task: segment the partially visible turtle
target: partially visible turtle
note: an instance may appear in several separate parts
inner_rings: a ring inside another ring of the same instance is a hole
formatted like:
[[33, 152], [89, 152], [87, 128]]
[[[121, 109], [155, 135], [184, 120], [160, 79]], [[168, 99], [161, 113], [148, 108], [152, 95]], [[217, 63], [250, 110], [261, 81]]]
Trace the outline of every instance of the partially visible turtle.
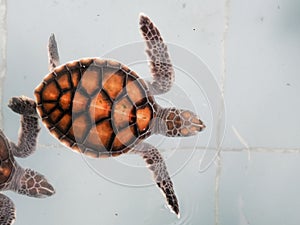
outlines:
[[[22, 107], [19, 108], [19, 112], [23, 114], [21, 118], [21, 126], [18, 145], [8, 140], [0, 128], [0, 191], [11, 190], [17, 192], [17, 193], [39, 198], [53, 195], [55, 192], [52, 186], [48, 182], [44, 176], [30, 169], [24, 169], [15, 161], [14, 156], [21, 157], [26, 157], [34, 151], [36, 147], [36, 143], [37, 135], [40, 129], [38, 125], [38, 120], [27, 113], [33, 110], [27, 107], [25, 102]], [[0, 225], [10, 225], [14, 223], [16, 213], [14, 204], [11, 199], [0, 193]]]
[[140, 14], [140, 28], [147, 45], [146, 53], [148, 54], [153, 82], [147, 83], [128, 67], [116, 61], [96, 58], [86, 58], [70, 62], [59, 66], [59, 56], [54, 35], [50, 37], [48, 46], [49, 66], [50, 72], [36, 89], [34, 93], [37, 102], [26, 97], [13, 97], [10, 106], [16, 113], [25, 101], [35, 107], [45, 126], [50, 130], [51, 134], [67, 146], [76, 151], [94, 157], [104, 157], [117, 156], [128, 151], [141, 155], [154, 175], [154, 179], [158, 186], [163, 192], [172, 211], [179, 216], [179, 209], [178, 202], [173, 189], [173, 185], [162, 157], [158, 150], [150, 144], [141, 142], [152, 134], [160, 134], [172, 137], [179, 136], [188, 136], [195, 135], [205, 127], [201, 120], [192, 111], [173, 108], [162, 108], [154, 101], [154, 95], [166, 93], [172, 87], [174, 80], [174, 72], [166, 46], [158, 30], [148, 17]]

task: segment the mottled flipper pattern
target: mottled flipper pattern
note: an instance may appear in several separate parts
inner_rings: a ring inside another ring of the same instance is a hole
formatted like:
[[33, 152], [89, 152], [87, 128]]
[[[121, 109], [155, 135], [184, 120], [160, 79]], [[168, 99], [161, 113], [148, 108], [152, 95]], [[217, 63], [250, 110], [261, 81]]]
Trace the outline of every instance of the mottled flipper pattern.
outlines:
[[51, 34], [50, 39], [49, 37], [48, 48], [48, 64], [49, 62], [48, 68], [50, 72], [56, 67], [60, 64], [59, 59], [59, 55], [57, 45], [54, 34]]
[[13, 224], [14, 221], [16, 217], [15, 208], [14, 203], [6, 196], [2, 194], [0, 194], [0, 224], [3, 225], [9, 225]]
[[36, 103], [31, 99], [22, 95], [21, 97], [13, 97], [9, 102], [8, 106], [15, 112], [22, 115], [20, 120], [21, 126], [19, 132], [19, 137], [18, 144], [11, 142], [12, 152], [14, 156], [19, 157], [26, 157], [30, 155], [34, 152], [36, 148], [37, 138], [40, 129], [38, 121], [38, 115], [36, 111]]
[[33, 197], [41, 198], [46, 197], [53, 195], [55, 191], [51, 184], [49, 184], [46, 178], [42, 175], [37, 172], [30, 169], [25, 169], [19, 168], [19, 173], [22, 174], [19, 181], [15, 191], [19, 193], [20, 194], [27, 195]]
[[174, 82], [174, 71], [172, 65], [167, 48], [166, 44], [164, 43], [162, 38], [158, 29], [148, 17], [142, 14], [140, 16], [140, 28], [147, 45], [146, 52], [150, 60], [150, 66], [152, 75], [154, 80], [150, 87], [150, 92], [153, 94], [161, 94], [166, 92], [170, 90]]
[[165, 164], [164, 160], [158, 150], [153, 146], [147, 143], [142, 143], [138, 145], [132, 150], [132, 153], [136, 153], [141, 155], [145, 161], [148, 167], [151, 171], [153, 174], [154, 179], [159, 188], [161, 189], [166, 198], [168, 204], [171, 210], [179, 217], [179, 208], [178, 201], [173, 188], [173, 184], [167, 170], [166, 164]]
[[[45, 197], [50, 196], [55, 193], [53, 188], [44, 177], [44, 176], [30, 169], [23, 169], [15, 160], [12, 153], [12, 148], [11, 144], [0, 128], [0, 191], [6, 190], [10, 190], [33, 197]], [[1, 194], [0, 195], [0, 225], [11, 225], [15, 219], [15, 208], [13, 202], [7, 197]]]

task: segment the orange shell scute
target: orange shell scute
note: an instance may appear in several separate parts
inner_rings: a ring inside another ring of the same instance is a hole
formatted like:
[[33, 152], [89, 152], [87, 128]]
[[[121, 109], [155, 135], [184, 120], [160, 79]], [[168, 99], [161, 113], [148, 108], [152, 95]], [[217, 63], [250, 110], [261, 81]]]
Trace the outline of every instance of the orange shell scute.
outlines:
[[63, 115], [63, 111], [57, 108], [56, 108], [50, 113], [49, 114], [49, 115], [47, 119], [49, 120], [54, 124], [56, 124]]
[[63, 132], [64, 133], [66, 133], [67, 132], [72, 121], [72, 118], [70, 114], [64, 114], [62, 118], [61, 118], [57, 124]]
[[135, 134], [134, 127], [130, 126], [132, 127], [127, 127], [121, 131], [117, 133], [113, 144], [113, 148], [116, 150], [118, 150], [124, 147], [124, 146], [128, 146], [130, 142], [134, 141], [136, 138]]
[[63, 110], [67, 110], [69, 109], [72, 102], [72, 95], [71, 91], [66, 91], [68, 92], [63, 93], [60, 98], [59, 102], [60, 106]]
[[137, 117], [137, 126], [140, 132], [142, 132], [149, 128], [148, 127], [150, 123], [150, 121], [152, 117], [152, 110], [153, 110], [149, 105], [145, 105], [147, 106], [138, 109], [136, 113]]
[[73, 87], [77, 87], [79, 83], [81, 78], [80, 75], [80, 71], [76, 70], [74, 70], [73, 72], [72, 70], [72, 74], [71, 78]]
[[71, 87], [71, 83], [69, 81], [69, 76], [66, 72], [66, 74], [64, 74], [57, 79], [59, 85], [61, 89], [70, 89]]
[[129, 100], [128, 98], [122, 98], [120, 101], [116, 102], [112, 116], [116, 129], [119, 130], [125, 127], [126, 127], [133, 122], [134, 117], [133, 112], [132, 113], [134, 107], [133, 106]]
[[141, 85], [137, 79], [129, 78], [128, 79], [126, 87], [126, 90], [130, 99], [134, 102], [143, 104], [140, 102], [145, 101], [146, 95], [147, 95], [144, 89], [137, 88]]
[[98, 72], [99, 71], [91, 70], [86, 70], [84, 74], [81, 78], [80, 84], [79, 87], [84, 89], [87, 93], [88, 95], [92, 95], [96, 90], [99, 90], [100, 86], [100, 77], [101, 77]]
[[50, 113], [52, 110], [56, 108], [56, 103], [54, 102], [50, 102], [48, 103], [44, 103], [43, 106], [44, 110], [46, 113]]
[[122, 92], [123, 88], [124, 78], [124, 74], [118, 70], [113, 70], [109, 69], [111, 70], [104, 70], [103, 78], [102, 82], [102, 86], [103, 88], [112, 99], [114, 99]]
[[88, 103], [89, 99], [84, 95], [81, 92], [77, 91], [76, 91], [73, 98], [72, 102], [73, 102], [72, 112], [74, 113], [78, 113], [81, 112], [86, 111], [86, 110], [88, 107]]
[[46, 85], [45, 86], [43, 93], [42, 98], [44, 101], [57, 101], [59, 97], [60, 92], [55, 82], [53, 81], [48, 84]]
[[107, 121], [103, 121], [103, 122], [98, 124], [91, 129], [88, 136], [86, 140], [87, 146], [93, 148], [102, 147], [103, 150], [109, 146], [110, 139], [112, 135], [113, 131], [112, 126], [111, 128], [111, 124], [108, 120]]
[[109, 118], [111, 112], [112, 104], [112, 103], [106, 95], [102, 92], [100, 92], [100, 93], [93, 97], [90, 104], [89, 109], [90, 116], [92, 119], [93, 117], [95, 122], [105, 118]]
[[89, 127], [89, 122], [87, 115], [83, 114], [75, 118], [72, 118], [72, 134], [74, 135], [75, 141], [80, 143], [84, 140], [85, 136], [86, 133]]

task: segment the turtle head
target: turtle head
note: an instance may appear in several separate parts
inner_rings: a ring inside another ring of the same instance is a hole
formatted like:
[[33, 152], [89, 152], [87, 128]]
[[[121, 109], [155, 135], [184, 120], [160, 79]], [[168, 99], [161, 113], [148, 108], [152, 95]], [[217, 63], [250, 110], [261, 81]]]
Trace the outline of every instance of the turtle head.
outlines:
[[155, 127], [155, 133], [159, 133], [164, 135], [167, 136], [173, 137], [180, 136], [184, 137], [185, 136], [191, 136], [196, 134], [201, 131], [205, 128], [205, 126], [202, 121], [201, 121], [197, 115], [189, 110], [178, 109], [174, 108], [165, 108], [167, 109], [162, 109], [158, 114], [158, 120]]

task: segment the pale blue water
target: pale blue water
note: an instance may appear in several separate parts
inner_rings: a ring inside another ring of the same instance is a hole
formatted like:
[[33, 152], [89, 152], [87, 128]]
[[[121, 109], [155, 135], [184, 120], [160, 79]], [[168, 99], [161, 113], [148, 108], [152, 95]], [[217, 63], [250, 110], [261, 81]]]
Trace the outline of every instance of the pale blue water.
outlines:
[[[29, 167], [43, 173], [56, 189], [56, 194], [46, 199], [36, 199], [10, 192], [3, 192], [15, 202], [17, 210], [16, 225], [30, 224], [57, 225], [69, 224], [76, 225], [88, 224], [123, 225], [155, 224], [216, 225], [267, 225], [296, 225], [300, 223], [299, 171], [300, 119], [299, 95], [300, 47], [299, 4], [297, 0], [278, 1], [274, 0], [244, 2], [240, 1], [197, 1], [193, 0], [171, 1], [102, 1], [78, 1], [74, 0], [58, 1], [2, 1], [0, 5], [0, 47], [1, 127], [9, 138], [16, 141], [19, 127], [19, 117], [7, 108], [9, 97], [23, 95], [33, 97], [33, 90], [47, 73], [47, 57], [46, 46], [49, 35], [55, 33], [62, 63], [87, 56], [110, 57], [127, 64], [144, 78], [149, 79], [150, 75], [144, 52], [144, 45], [138, 29], [138, 14], [143, 11], [155, 22], [168, 45], [176, 73], [175, 85], [171, 92], [156, 98], [161, 105], [168, 106], [172, 105], [192, 109], [199, 114], [207, 126], [206, 130], [195, 137], [175, 139], [158, 136], [151, 137], [148, 141], [160, 149], [165, 159], [174, 184], [181, 211], [180, 219], [170, 212], [158, 188], [154, 185], [150, 174], [139, 156], [128, 155], [107, 159], [90, 159], [75, 153], [58, 143], [42, 125], [37, 152], [28, 158], [16, 160], [24, 167]], [[214, 158], [220, 145], [222, 150], [220, 157]]]

